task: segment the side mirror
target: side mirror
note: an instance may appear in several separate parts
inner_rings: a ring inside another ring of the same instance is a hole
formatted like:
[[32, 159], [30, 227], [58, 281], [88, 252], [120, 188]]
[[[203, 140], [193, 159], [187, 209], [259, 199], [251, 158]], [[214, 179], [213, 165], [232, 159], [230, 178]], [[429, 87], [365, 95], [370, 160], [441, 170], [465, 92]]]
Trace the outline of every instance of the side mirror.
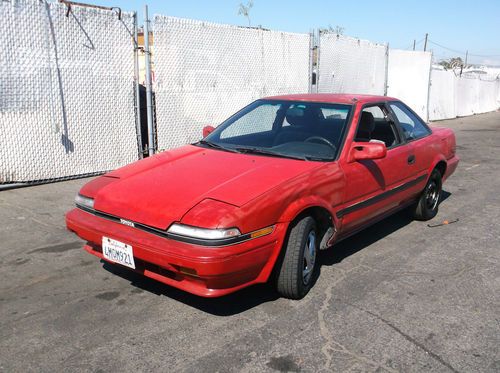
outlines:
[[387, 149], [384, 143], [373, 142], [353, 142], [350, 149], [349, 162], [353, 162], [361, 160], [369, 160], [380, 159], [385, 157], [387, 153]]
[[214, 131], [216, 129], [212, 126], [205, 126], [203, 129], [203, 138], [207, 137], [210, 133]]

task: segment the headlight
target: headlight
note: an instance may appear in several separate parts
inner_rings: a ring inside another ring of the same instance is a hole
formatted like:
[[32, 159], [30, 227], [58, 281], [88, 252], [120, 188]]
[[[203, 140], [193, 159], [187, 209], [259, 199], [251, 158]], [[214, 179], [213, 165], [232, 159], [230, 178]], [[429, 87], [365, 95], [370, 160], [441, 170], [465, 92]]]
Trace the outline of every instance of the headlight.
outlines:
[[76, 195], [75, 200], [76, 205], [84, 208], [93, 209], [94, 207], [94, 199], [92, 198], [86, 197], [79, 194]]
[[169, 228], [167, 232], [171, 234], [176, 235], [192, 238], [206, 240], [217, 240], [233, 238], [240, 236], [241, 232], [237, 228], [223, 229], [211, 229], [201, 228], [180, 224], [175, 223]]

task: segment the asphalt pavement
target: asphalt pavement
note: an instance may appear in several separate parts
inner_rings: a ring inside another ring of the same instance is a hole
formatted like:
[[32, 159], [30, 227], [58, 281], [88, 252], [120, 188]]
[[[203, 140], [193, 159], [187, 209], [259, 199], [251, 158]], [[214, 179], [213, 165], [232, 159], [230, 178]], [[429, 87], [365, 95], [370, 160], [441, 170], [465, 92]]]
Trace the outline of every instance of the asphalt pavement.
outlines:
[[461, 162], [457, 171], [444, 185], [445, 198], [432, 224], [459, 219], [456, 223], [430, 228], [427, 222], [411, 221], [404, 212], [384, 220], [321, 254], [321, 275], [307, 297], [300, 301], [281, 299], [266, 285], [256, 286], [220, 299], [202, 299], [102, 262], [82, 250], [83, 242], [64, 228], [64, 213], [72, 207], [75, 194], [89, 178], [9, 190], [0, 193], [0, 371], [11, 372], [96, 371], [178, 371], [201, 372], [259, 371], [326, 372], [394, 371], [407, 372], [500, 372], [500, 112], [435, 123], [455, 129]]

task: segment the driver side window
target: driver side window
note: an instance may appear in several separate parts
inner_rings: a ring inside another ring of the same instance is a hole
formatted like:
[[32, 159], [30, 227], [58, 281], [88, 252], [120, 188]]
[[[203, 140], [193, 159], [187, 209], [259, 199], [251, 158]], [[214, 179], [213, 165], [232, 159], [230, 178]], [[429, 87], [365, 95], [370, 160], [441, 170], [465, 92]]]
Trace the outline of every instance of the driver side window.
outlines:
[[385, 144], [387, 148], [390, 148], [396, 146], [401, 143], [398, 132], [393, 122], [388, 115], [388, 109], [382, 104], [363, 108], [359, 122], [355, 140], [361, 142], [381, 142]]
[[406, 139], [410, 141], [423, 137], [429, 134], [430, 132], [423, 122], [417, 117], [403, 104], [399, 102], [392, 102], [390, 106], [397, 118], [400, 124], [402, 130]]

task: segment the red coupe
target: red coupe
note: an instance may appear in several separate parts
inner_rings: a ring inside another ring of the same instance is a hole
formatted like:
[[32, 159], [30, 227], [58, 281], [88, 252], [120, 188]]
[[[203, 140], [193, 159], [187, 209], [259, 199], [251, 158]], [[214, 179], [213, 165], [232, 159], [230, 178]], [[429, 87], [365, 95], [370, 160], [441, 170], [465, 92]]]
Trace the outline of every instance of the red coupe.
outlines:
[[197, 295], [207, 297], [221, 296], [251, 285], [272, 280], [281, 296], [296, 299], [301, 298], [310, 290], [318, 263], [316, 253], [402, 208], [410, 207], [416, 219], [427, 221], [437, 214], [443, 182], [455, 171], [458, 161], [454, 132], [445, 128], [431, 128], [406, 105], [397, 99], [379, 96], [324, 94], [305, 94], [270, 97], [253, 102], [215, 128], [205, 127], [203, 140], [141, 160], [92, 180], [82, 188], [76, 198], [76, 208], [66, 214], [67, 227], [87, 242], [84, 249], [101, 259], [130, 268], [146, 276]]

